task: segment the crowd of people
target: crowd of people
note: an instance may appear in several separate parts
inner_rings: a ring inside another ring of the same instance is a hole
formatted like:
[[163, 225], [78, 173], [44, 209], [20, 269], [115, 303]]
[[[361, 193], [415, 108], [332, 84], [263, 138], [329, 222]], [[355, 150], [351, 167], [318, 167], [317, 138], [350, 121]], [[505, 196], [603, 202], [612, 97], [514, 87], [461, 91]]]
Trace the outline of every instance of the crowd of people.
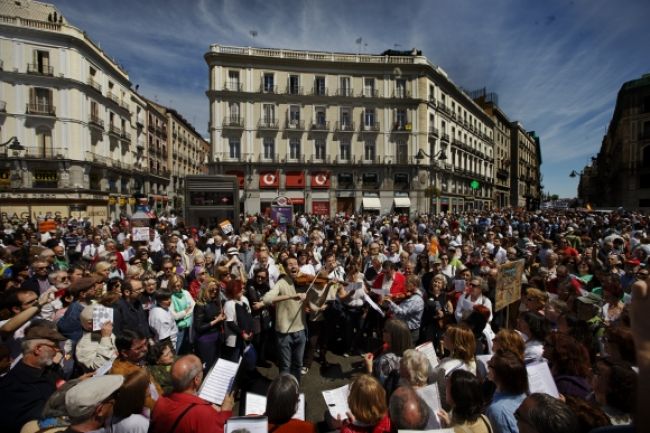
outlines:
[[[314, 423], [294, 419], [304, 374], [328, 368], [333, 354], [360, 359], [350, 384], [347, 417], [327, 417], [320, 430], [348, 432], [383, 432], [451, 428], [457, 433], [633, 431], [645, 425], [648, 415], [635, 409], [647, 387], [650, 358], [650, 300], [646, 281], [650, 267], [650, 217], [622, 210], [609, 213], [505, 211], [433, 216], [297, 216], [290, 224], [280, 225], [261, 215], [244, 217], [238, 230], [224, 232], [221, 228], [187, 227], [177, 220], [162, 217], [152, 222], [148, 241], [133, 241], [128, 218], [95, 226], [84, 220], [62, 219], [42, 233], [32, 223], [6, 222], [0, 240], [0, 411], [3, 432], [220, 432], [258, 373], [257, 367], [277, 366], [278, 372], [268, 388], [266, 414], [271, 432], [316, 432]], [[198, 397], [202, 381], [220, 358], [242, 363], [236, 380], [238, 392], [228, 394], [220, 406]], [[523, 264], [522, 280], [513, 303], [495, 311], [500, 268], [513, 262]], [[528, 366], [547, 363], [560, 398], [530, 390]], [[436, 383], [438, 410], [418, 390]], [[417, 346], [431, 342], [439, 362], [435, 365]]]

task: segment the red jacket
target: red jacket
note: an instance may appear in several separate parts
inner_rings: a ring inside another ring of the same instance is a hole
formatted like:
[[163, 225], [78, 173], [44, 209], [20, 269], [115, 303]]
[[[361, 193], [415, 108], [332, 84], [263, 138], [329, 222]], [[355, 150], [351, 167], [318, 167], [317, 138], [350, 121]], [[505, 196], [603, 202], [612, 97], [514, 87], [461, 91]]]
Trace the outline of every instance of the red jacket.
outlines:
[[268, 432], [281, 433], [316, 433], [316, 429], [314, 425], [310, 422], [303, 421], [298, 419], [292, 419], [287, 422], [279, 426], [271, 423], [269, 423], [268, 428]]
[[387, 433], [391, 432], [391, 423], [388, 415], [386, 414], [376, 425], [372, 426], [362, 426], [346, 422], [341, 426], [340, 433]]
[[217, 412], [212, 404], [194, 395], [183, 393], [172, 393], [167, 396], [161, 396], [156, 403], [151, 414], [149, 433], [169, 433], [172, 426], [189, 405], [196, 404], [192, 408], [188, 410], [179, 422], [174, 433], [223, 433], [226, 420], [232, 416], [232, 411], [225, 411]]
[[[403, 274], [399, 272], [395, 272], [392, 283], [390, 289], [390, 294], [393, 295], [398, 294], [402, 294], [406, 293], [406, 278]], [[373, 289], [381, 289], [383, 284], [384, 272], [381, 272], [373, 282]]]

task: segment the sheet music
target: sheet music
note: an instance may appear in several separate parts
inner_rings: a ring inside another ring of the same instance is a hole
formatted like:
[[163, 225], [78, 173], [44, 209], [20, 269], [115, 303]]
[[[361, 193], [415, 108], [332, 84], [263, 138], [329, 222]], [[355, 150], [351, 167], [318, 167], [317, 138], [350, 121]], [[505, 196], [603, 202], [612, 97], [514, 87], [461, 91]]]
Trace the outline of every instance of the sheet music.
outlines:
[[390, 295], [390, 289], [372, 288], [371, 291], [381, 296], [386, 296]]
[[225, 433], [268, 433], [268, 418], [265, 416], [255, 416], [253, 417], [249, 416], [247, 417], [231, 417], [226, 422]]
[[100, 376], [102, 376], [108, 373], [108, 371], [112, 368], [113, 362], [114, 361], [107, 361], [99, 368], [95, 371], [95, 377]]
[[[267, 401], [267, 398], [264, 396], [252, 393], [247, 393], [246, 396], [245, 415], [260, 415], [265, 413]], [[296, 419], [305, 420], [305, 396], [302, 392], [299, 396], [298, 406], [296, 412], [292, 418]]]
[[456, 292], [463, 292], [465, 289], [465, 280], [459, 279], [455, 280], [454, 281], [454, 287]]
[[347, 400], [349, 393], [349, 385], [345, 385], [342, 387], [330, 390], [322, 391], [323, 396], [328, 409], [333, 418], [336, 419], [339, 415], [341, 420], [346, 419], [349, 408]]
[[343, 286], [344, 290], [348, 293], [361, 289], [363, 289], [363, 283], [361, 282], [357, 282], [353, 283], [351, 282], [344, 285]]
[[440, 397], [438, 387], [436, 383], [425, 386], [426, 387], [415, 388], [416, 393], [422, 398], [430, 409], [430, 417], [432, 413], [435, 416], [437, 427], [440, 427], [440, 423], [437, 411], [441, 409]]
[[435, 350], [431, 341], [419, 345], [415, 349], [419, 352], [425, 354], [431, 365], [432, 370], [437, 367], [439, 363]]
[[105, 323], [109, 321], [113, 322], [113, 315], [114, 311], [113, 308], [105, 307], [101, 305], [95, 305], [93, 309], [93, 331], [99, 331]]
[[205, 378], [199, 392], [199, 397], [210, 402], [218, 405], [222, 404], [225, 397], [231, 390], [242, 358], [236, 363], [220, 358], [217, 362], [211, 369]]
[[382, 317], [384, 317], [384, 313], [378, 305], [369, 297], [367, 293], [364, 293], [364, 298], [363, 296], [364, 301], [368, 303], [371, 307], [372, 308], [381, 314]]
[[530, 393], [545, 393], [559, 399], [559, 393], [547, 363], [545, 362], [540, 362], [528, 365], [526, 367], [528, 373], [529, 387]]

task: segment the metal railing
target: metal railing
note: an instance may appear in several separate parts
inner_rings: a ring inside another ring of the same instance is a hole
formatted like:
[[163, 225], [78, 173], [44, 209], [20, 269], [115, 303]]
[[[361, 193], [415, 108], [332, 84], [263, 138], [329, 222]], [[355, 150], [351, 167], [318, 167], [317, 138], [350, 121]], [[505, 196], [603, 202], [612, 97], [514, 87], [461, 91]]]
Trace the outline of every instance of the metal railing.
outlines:
[[278, 120], [274, 119], [263, 118], [259, 120], [258, 125], [258, 129], [279, 129]]
[[104, 122], [99, 116], [93, 115], [91, 114], [89, 117], [89, 124], [99, 126], [102, 130], [104, 127]]
[[352, 88], [338, 88], [336, 93], [336, 97], [337, 96], [351, 97], [353, 94]]
[[392, 131], [395, 132], [403, 132], [410, 133], [412, 130], [412, 124], [408, 121], [404, 123], [400, 122], [394, 122]]
[[329, 121], [324, 121], [322, 122], [313, 122], [311, 125], [311, 130], [314, 131], [329, 131]]
[[277, 94], [278, 92], [278, 86], [276, 85], [271, 85], [261, 84], [260, 89], [260, 93], [264, 93]]
[[336, 131], [345, 132], [353, 132], [355, 128], [354, 127], [354, 122], [350, 121], [351, 122], [345, 122], [337, 121], [336, 124], [335, 129]]
[[121, 128], [113, 124], [110, 124], [109, 127], [109, 133], [111, 133], [121, 136], [122, 130], [121, 132]]
[[102, 86], [96, 81], [91, 77], [89, 77], [87, 83], [89, 85], [99, 92], [101, 93], [102, 91]]
[[314, 96], [328, 96], [328, 88], [326, 87], [313, 87], [312, 90], [311, 94]]
[[286, 90], [286, 94], [289, 95], [303, 95], [303, 87], [301, 86], [287, 86]]
[[67, 154], [67, 148], [56, 148], [39, 146], [37, 147], [25, 147], [24, 158], [35, 158], [58, 159], [64, 159]]
[[223, 90], [226, 91], [232, 91], [234, 92], [239, 91], [239, 92], [243, 91], [243, 84], [238, 82], [231, 82], [227, 81], [224, 83]]
[[359, 93], [359, 97], [363, 97], [378, 98], [379, 96], [379, 90], [377, 89], [365, 89], [365, 88]]
[[369, 131], [378, 132], [380, 129], [380, 123], [377, 121], [376, 121], [372, 123], [365, 123], [365, 121], [362, 125], [362, 129], [365, 131]]
[[223, 120], [223, 125], [224, 127], [235, 128], [243, 128], [244, 126], [244, 121], [243, 117], [239, 116], [226, 116]]
[[396, 98], [400, 99], [409, 98], [411, 97], [411, 93], [409, 90], [405, 89], [398, 89], [393, 92], [393, 98]]
[[286, 126], [285, 124], [286, 129], [297, 130], [304, 130], [304, 121], [300, 120], [290, 119], [286, 119]]
[[29, 63], [31, 64], [27, 64], [27, 73], [34, 74], [42, 75], [53, 76], [53, 67], [48, 65], [38, 64], [33, 64]]
[[429, 134], [433, 136], [438, 136], [439, 134], [438, 129], [436, 127], [430, 126], [429, 129]]
[[48, 103], [33, 102], [27, 104], [27, 114], [36, 114], [54, 116], [55, 114], [55, 108], [52, 104]]

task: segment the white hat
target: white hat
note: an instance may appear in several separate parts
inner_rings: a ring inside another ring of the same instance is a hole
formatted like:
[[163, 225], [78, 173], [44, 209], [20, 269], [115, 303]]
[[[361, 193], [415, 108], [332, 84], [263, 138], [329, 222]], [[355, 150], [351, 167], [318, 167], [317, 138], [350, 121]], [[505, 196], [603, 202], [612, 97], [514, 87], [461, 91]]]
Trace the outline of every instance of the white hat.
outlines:
[[68, 415], [73, 419], [83, 417], [113, 394], [117, 390], [121, 387], [124, 381], [124, 376], [120, 375], [103, 375], [105, 376], [94, 377], [84, 380], [67, 391], [65, 398], [65, 404]]
[[229, 249], [228, 247], [227, 254], [230, 255], [237, 255], [239, 252], [237, 248], [235, 247], [230, 247]]

